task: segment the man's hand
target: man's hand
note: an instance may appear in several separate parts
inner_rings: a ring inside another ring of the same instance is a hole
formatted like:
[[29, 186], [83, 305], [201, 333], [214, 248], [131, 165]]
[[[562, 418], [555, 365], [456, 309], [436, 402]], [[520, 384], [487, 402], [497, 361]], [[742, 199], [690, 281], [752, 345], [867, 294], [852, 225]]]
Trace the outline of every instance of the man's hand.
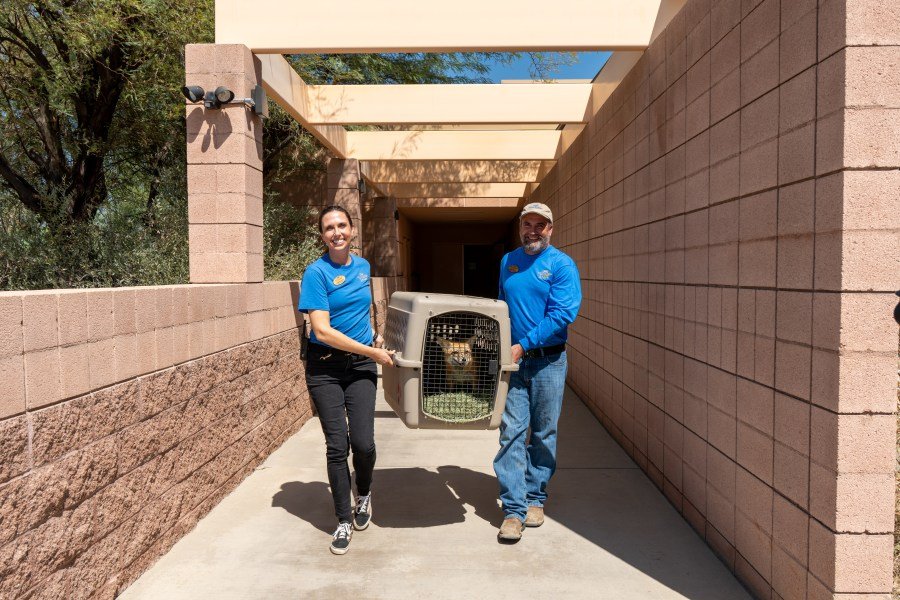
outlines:
[[520, 344], [516, 344], [511, 347], [511, 355], [513, 363], [517, 363], [524, 356], [524, 352], [523, 348]]

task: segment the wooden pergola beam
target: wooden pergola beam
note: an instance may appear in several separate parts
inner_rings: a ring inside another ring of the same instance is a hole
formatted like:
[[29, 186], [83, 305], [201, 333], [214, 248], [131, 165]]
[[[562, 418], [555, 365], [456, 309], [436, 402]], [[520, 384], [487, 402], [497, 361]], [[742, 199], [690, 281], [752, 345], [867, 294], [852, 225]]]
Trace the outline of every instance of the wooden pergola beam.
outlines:
[[472, 84], [396, 85], [350, 85], [306, 86], [309, 123], [316, 124], [480, 124], [581, 123], [587, 120], [592, 90], [592, 84], [539, 83], [530, 85], [514, 84]]
[[525, 183], [378, 183], [378, 188], [384, 195], [399, 198], [438, 197], [448, 198], [521, 197], [525, 195], [529, 184]]
[[512, 197], [508, 198], [498, 197], [472, 198], [452, 198], [425, 197], [421, 198], [403, 198], [397, 199], [397, 208], [514, 208], [518, 206], [519, 202], [519, 198]]
[[368, 181], [379, 184], [384, 183], [512, 183], [521, 182], [525, 183], [538, 181], [551, 167], [544, 167], [542, 161], [466, 161], [462, 160], [456, 161], [444, 160], [442, 161], [368, 161], [363, 163], [364, 175]]
[[453, 2], [410, 0], [393, 0], [389, 6], [367, 0], [344, 0], [340, 2], [299, 2], [295, 0], [215, 0], [215, 43], [241, 43], [256, 53], [353, 53], [602, 50], [644, 49], [648, 47], [662, 0], [558, 0], [551, 5], [540, 0], [457, 0]]
[[560, 130], [452, 131], [397, 131], [347, 132], [347, 156], [363, 160], [412, 160], [416, 161], [429, 160], [556, 160], [559, 155]]
[[258, 55], [261, 65], [263, 86], [268, 95], [297, 120], [330, 151], [338, 158], [347, 158], [347, 131], [340, 125], [314, 125], [309, 120], [309, 106], [307, 100], [306, 84], [281, 54], [262, 54]]

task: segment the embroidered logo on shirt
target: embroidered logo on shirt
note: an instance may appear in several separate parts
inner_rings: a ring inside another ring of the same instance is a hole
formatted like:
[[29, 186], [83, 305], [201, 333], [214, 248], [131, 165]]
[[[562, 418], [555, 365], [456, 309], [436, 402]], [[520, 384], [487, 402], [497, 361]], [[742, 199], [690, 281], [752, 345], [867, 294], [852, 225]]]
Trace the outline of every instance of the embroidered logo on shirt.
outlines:
[[340, 285], [344, 283], [346, 279], [344, 275], [337, 275], [333, 280], [333, 284], [336, 285]]
[[361, 273], [358, 274], [357, 277], [359, 281], [364, 282], [367, 280], [367, 276], [366, 274], [361, 272]]
[[512, 273], [516, 273], [520, 270], [519, 269], [517, 265], [510, 265], [508, 268], [508, 270]]
[[548, 270], [543, 270], [538, 273], [539, 280], [540, 279], [545, 281], [548, 280], [551, 276], [551, 272]]

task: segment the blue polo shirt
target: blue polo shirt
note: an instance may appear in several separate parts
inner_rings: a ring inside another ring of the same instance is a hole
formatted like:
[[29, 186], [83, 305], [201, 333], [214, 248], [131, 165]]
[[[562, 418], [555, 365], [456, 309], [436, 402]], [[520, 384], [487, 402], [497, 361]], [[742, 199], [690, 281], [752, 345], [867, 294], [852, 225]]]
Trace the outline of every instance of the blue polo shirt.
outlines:
[[505, 255], [501, 262], [499, 299], [505, 301], [509, 308], [513, 344], [518, 343], [526, 350], [566, 343], [567, 337], [567, 326], [575, 320], [581, 303], [580, 277], [575, 262], [567, 255], [552, 245], [536, 255], [528, 255], [521, 247]]
[[[372, 300], [370, 285], [370, 264], [361, 257], [351, 254], [351, 261], [349, 265], [339, 265], [331, 261], [327, 254], [307, 267], [302, 279], [298, 308], [300, 312], [307, 313], [312, 310], [324, 310], [329, 312], [331, 326], [352, 339], [368, 346], [372, 341], [372, 333], [369, 310]], [[318, 341], [313, 330], [310, 338], [313, 342], [328, 345]]]

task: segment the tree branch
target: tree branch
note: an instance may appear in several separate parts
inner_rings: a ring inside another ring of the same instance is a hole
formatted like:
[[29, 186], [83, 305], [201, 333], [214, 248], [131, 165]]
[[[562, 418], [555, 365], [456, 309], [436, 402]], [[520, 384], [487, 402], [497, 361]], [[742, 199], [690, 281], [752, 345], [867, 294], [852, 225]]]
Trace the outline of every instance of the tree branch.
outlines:
[[0, 152], [0, 176], [16, 194], [24, 206], [36, 213], [43, 216], [45, 212], [41, 196], [36, 189], [14, 171], [4, 155]]

